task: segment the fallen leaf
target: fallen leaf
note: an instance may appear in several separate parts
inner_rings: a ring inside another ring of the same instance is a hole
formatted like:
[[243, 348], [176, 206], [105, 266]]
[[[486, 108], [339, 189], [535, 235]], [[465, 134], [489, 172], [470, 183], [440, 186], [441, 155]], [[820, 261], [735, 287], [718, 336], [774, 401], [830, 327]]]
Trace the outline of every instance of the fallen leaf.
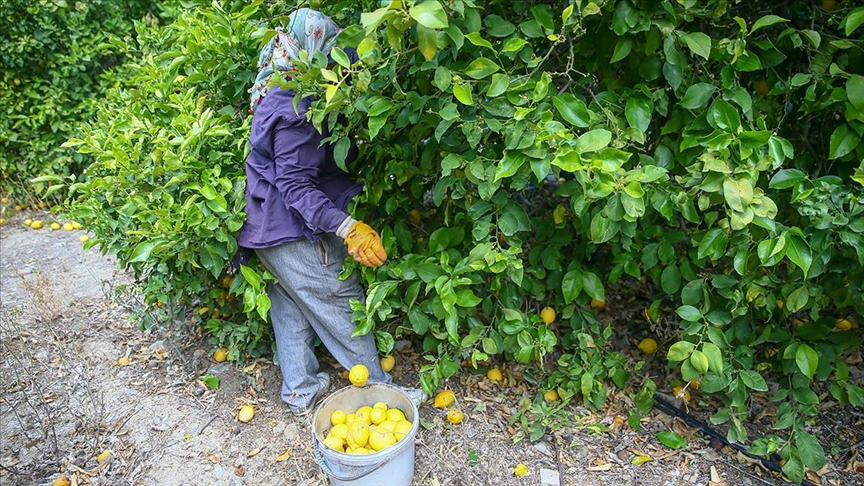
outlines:
[[276, 462], [288, 461], [290, 454], [290, 448], [288, 448], [282, 453], [277, 456], [274, 460]]
[[234, 474], [239, 477], [243, 477], [245, 474], [245, 468], [241, 465], [237, 465], [234, 470]]
[[636, 465], [640, 465], [653, 460], [653, 458], [649, 456], [642, 455], [638, 455], [631, 459], [631, 464]]
[[595, 466], [590, 466], [585, 469], [588, 471], [595, 472], [610, 471], [613, 465], [610, 463], [606, 463], [606, 464]]
[[261, 452], [266, 446], [262, 446], [247, 452], [246, 457], [249, 458], [253, 457]]
[[220, 464], [222, 460], [221, 457], [215, 454], [209, 454], [208, 459], [211, 463], [216, 464]]

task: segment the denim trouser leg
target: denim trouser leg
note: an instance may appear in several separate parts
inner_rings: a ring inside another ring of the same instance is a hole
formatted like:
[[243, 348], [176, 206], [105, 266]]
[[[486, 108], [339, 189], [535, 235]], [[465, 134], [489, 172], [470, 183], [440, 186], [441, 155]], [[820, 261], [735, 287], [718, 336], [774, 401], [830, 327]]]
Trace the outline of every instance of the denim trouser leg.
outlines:
[[275, 247], [255, 250], [260, 260], [278, 279], [278, 283], [267, 288], [271, 302], [271, 316], [283, 379], [281, 396], [291, 409], [302, 409], [310, 404], [318, 390], [318, 383], [315, 375], [318, 370], [318, 362], [314, 352], [314, 336], [317, 335], [334, 358], [347, 369], [357, 364], [364, 364], [369, 370], [370, 382], [391, 383], [392, 377], [381, 369], [373, 334], [356, 337], [352, 336], [354, 325], [351, 320], [350, 299], [364, 300], [363, 291], [355, 274], [343, 281], [337, 280], [347, 251], [339, 237], [329, 233], [317, 242], [303, 240], [285, 243]]

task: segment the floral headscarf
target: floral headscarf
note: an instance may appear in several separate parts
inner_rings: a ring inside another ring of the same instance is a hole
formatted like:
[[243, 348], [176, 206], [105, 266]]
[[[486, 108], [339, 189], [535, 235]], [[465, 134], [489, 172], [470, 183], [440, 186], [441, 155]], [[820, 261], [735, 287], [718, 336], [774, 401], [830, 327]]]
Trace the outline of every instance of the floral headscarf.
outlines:
[[277, 34], [262, 48], [257, 65], [258, 73], [253, 86], [250, 90], [251, 95], [250, 112], [252, 114], [266, 94], [268, 83], [275, 70], [282, 71], [290, 71], [294, 69], [294, 61], [299, 58], [299, 51], [304, 50], [311, 54], [315, 51], [321, 51], [328, 54], [336, 44], [336, 39], [342, 29], [327, 16], [318, 11], [307, 8], [302, 8], [290, 13], [287, 28], [276, 28]]

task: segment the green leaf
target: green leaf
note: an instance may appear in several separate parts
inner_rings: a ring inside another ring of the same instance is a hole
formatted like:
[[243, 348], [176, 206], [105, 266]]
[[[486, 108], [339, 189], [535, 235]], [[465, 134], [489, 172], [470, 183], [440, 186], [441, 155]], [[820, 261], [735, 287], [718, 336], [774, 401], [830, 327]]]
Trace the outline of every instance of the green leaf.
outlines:
[[466, 105], [473, 105], [472, 87], [470, 83], [463, 83], [461, 84], [457, 84], [453, 86], [453, 93], [457, 100]]
[[431, 29], [443, 29], [448, 27], [448, 20], [446, 12], [438, 1], [433, 0], [424, 2], [414, 6], [409, 9], [409, 15], [421, 25]]
[[708, 231], [702, 239], [697, 250], [697, 257], [700, 259], [710, 255], [714, 260], [726, 253], [725, 252], [728, 242], [728, 238], [720, 228], [715, 228]]
[[786, 310], [791, 313], [797, 312], [804, 308], [809, 300], [809, 293], [806, 287], [800, 287], [791, 293], [788, 297], [786, 303]]
[[708, 113], [708, 122], [715, 128], [736, 134], [741, 125], [740, 116], [737, 109], [728, 102], [719, 97], [712, 105]]
[[655, 438], [667, 447], [675, 450], [687, 447], [688, 443], [686, 438], [673, 431], [661, 431], [656, 434]]
[[631, 126], [636, 128], [642, 132], [647, 132], [650, 124], [654, 107], [652, 102], [646, 98], [641, 96], [628, 98], [625, 108], [625, 115], [628, 122]]
[[864, 76], [853, 74], [848, 78], [846, 85], [846, 91], [847, 97], [852, 105], [860, 112], [864, 112]]
[[860, 25], [864, 24], [864, 7], [860, 7], [850, 12], [844, 21], [845, 25], [845, 33], [847, 37], [851, 37], [851, 35]]
[[787, 236], [786, 255], [790, 260], [803, 270], [805, 278], [806, 278], [812, 262], [811, 250], [808, 244], [798, 235], [791, 234]]
[[762, 69], [762, 64], [760, 59], [753, 53], [745, 51], [732, 65], [739, 71], [746, 72], [756, 71]]
[[760, 29], [774, 24], [788, 22], [788, 20], [775, 15], [766, 15], [759, 19], [755, 22], [750, 30], [750, 34], [751, 34]]
[[445, 91], [449, 88], [452, 81], [452, 75], [451, 71], [447, 68], [443, 66], [440, 66], [436, 68], [433, 80], [433, 84], [441, 91]]
[[611, 142], [612, 134], [610, 131], [603, 129], [595, 129], [581, 135], [577, 140], [574, 149], [579, 155], [587, 152], [595, 152], [608, 146]]
[[707, 358], [708, 362], [708, 368], [718, 376], [723, 374], [724, 364], [721, 350], [717, 345], [709, 341], [707, 341], [702, 343], [702, 351]]
[[470, 63], [465, 70], [465, 74], [474, 79], [482, 79], [498, 71], [500, 68], [496, 63], [484, 57], [479, 57]]
[[795, 443], [798, 449], [800, 458], [806, 467], [813, 471], [818, 471], [822, 469], [826, 462], [825, 454], [818, 440], [812, 435], [802, 430], [797, 430], [795, 433]]
[[[696, 307], [689, 305], [683, 305], [676, 309], [676, 313], [683, 319], [690, 322], [696, 322], [700, 320], [703, 316], [701, 312]], [[701, 296], [701, 287], [699, 292]]]
[[751, 204], [753, 197], [753, 188], [751, 183], [745, 179], [738, 180], [728, 177], [724, 180], [723, 187], [724, 196], [729, 207], [736, 211], [742, 212]]
[[588, 128], [590, 121], [590, 115], [584, 102], [568, 92], [554, 97], [553, 98], [553, 103], [556, 109], [563, 119], [572, 125], [579, 128]]
[[694, 350], [690, 356], [689, 362], [697, 372], [701, 374], [707, 374], [709, 367], [709, 361], [707, 356], [703, 352], [698, 350]]
[[829, 148], [829, 159], [834, 159], [842, 157], [853, 151], [861, 140], [861, 136], [851, 129], [848, 124], [844, 123], [836, 128], [830, 137]]
[[576, 299], [581, 291], [583, 286], [584, 279], [580, 276], [581, 272], [577, 270], [571, 270], [565, 274], [562, 280], [562, 291], [564, 299], [564, 302], [568, 304]]
[[632, 49], [632, 39], [629, 37], [620, 38], [616, 44], [613, 54], [610, 60], [610, 63], [614, 63], [624, 59], [628, 56]]
[[509, 76], [505, 74], [493, 74], [489, 87], [486, 93], [488, 97], [493, 98], [505, 93], [509, 86], [510, 80]]
[[689, 87], [685, 93], [684, 97], [680, 101], [679, 105], [686, 109], [695, 110], [704, 108], [711, 96], [717, 88], [714, 85], [706, 83], [698, 83]]
[[209, 389], [214, 390], [218, 389], [220, 385], [220, 381], [218, 377], [213, 375], [205, 374], [207, 375], [203, 375], [198, 379]]
[[417, 29], [418, 47], [421, 53], [427, 61], [433, 61], [438, 49], [437, 40], [437, 34], [435, 30], [418, 24]]
[[758, 372], [751, 370], [744, 370], [740, 372], [740, 377], [745, 386], [751, 389], [758, 391], [768, 391], [768, 386], [764, 379]]
[[793, 455], [787, 458], [781, 468], [785, 476], [794, 483], [799, 484], [804, 480], [804, 466], [803, 464], [797, 455]]
[[706, 59], [709, 59], [711, 48], [711, 40], [709, 36], [701, 32], [695, 32], [693, 33], [686, 33], [682, 35], [684, 40], [691, 52]]
[[494, 47], [489, 41], [484, 39], [478, 32], [472, 32], [465, 35], [465, 38], [469, 40], [473, 45], [480, 47], [486, 47], [494, 51]]
[[521, 38], [511, 38], [506, 42], [502, 48], [501, 53], [513, 52], [517, 52], [529, 42]]
[[775, 174], [771, 179], [769, 183], [769, 188], [774, 189], [786, 189], [797, 186], [799, 183], [807, 178], [805, 173], [797, 169], [782, 169]]
[[679, 341], [671, 345], [667, 353], [667, 359], [674, 362], [679, 362], [688, 359], [691, 354], [695, 349], [695, 345], [687, 341]]
[[135, 247], [130, 256], [129, 263], [142, 262], [148, 260], [152, 251], [163, 242], [156, 240], [148, 240], [140, 243]]
[[594, 272], [583, 272], [582, 274], [583, 288], [590, 297], [599, 301], [605, 302], [605, 291], [601, 280]]
[[800, 342], [795, 354], [795, 361], [799, 369], [808, 379], [812, 379], [816, 371], [818, 365], [819, 359], [818, 353], [808, 345]]

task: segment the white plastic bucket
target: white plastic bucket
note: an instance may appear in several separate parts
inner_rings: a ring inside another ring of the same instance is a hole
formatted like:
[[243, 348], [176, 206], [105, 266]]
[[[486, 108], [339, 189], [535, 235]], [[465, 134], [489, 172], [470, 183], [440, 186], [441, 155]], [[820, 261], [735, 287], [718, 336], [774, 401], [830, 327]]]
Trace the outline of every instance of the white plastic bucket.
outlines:
[[[315, 456], [318, 463], [329, 478], [331, 485], [338, 486], [410, 486], [413, 480], [414, 468], [415, 440], [419, 424], [419, 414], [417, 408], [400, 388], [392, 385], [375, 383], [362, 387], [349, 386], [336, 391], [316, 407], [312, 423]], [[371, 406], [378, 401], [386, 403], [389, 408], [399, 408], [413, 425], [404, 438], [395, 444], [381, 451], [365, 455], [352, 455], [335, 451], [326, 446], [323, 441], [325, 434], [331, 427], [330, 416], [337, 409], [350, 413], [365, 405]]]

